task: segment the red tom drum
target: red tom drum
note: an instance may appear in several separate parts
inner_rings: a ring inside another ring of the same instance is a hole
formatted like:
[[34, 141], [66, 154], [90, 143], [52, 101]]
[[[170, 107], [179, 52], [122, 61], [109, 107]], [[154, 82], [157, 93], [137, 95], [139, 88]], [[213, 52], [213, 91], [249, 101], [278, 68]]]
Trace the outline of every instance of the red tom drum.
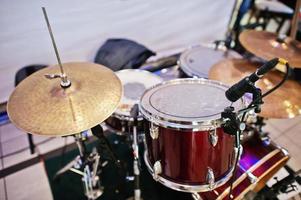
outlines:
[[[232, 103], [226, 99], [225, 92], [228, 87], [219, 82], [203, 79], [187, 78], [189, 79], [177, 79], [161, 83], [147, 90], [143, 95], [140, 101], [140, 111], [143, 117], [147, 120], [145, 132], [146, 141], [145, 160], [148, 169], [153, 176], [153, 178], [168, 187], [179, 191], [188, 192], [202, 192], [212, 190], [222, 185], [228, 181], [232, 174], [236, 153], [234, 146], [234, 136], [226, 134], [221, 126], [223, 122], [221, 118], [221, 112]], [[242, 100], [232, 105], [237, 109], [242, 108], [244, 104]]]

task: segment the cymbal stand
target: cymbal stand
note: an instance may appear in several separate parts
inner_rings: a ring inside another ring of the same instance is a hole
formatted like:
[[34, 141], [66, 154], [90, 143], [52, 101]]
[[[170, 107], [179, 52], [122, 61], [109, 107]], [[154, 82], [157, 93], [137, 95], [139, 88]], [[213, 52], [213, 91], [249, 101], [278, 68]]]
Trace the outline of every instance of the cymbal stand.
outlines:
[[132, 144], [134, 160], [133, 163], [134, 182], [134, 200], [139, 200], [141, 199], [140, 180], [140, 176], [139, 153], [138, 138], [137, 133], [138, 119], [139, 111], [138, 106], [136, 103], [131, 110], [131, 116], [132, 116], [134, 120], [133, 127], [133, 144]]
[[264, 142], [268, 144], [272, 141], [271, 140], [269, 136], [269, 133], [263, 131], [263, 127], [266, 125], [265, 120], [263, 117], [258, 116], [257, 115], [256, 120], [254, 124], [255, 131], [259, 134], [260, 139]]
[[218, 46], [222, 43], [223, 43], [224, 46], [228, 49], [230, 49], [231, 48], [231, 44], [233, 39], [233, 27], [231, 25], [234, 18], [235, 11], [237, 6], [239, 2], [238, 0], [235, 0], [234, 3], [233, 7], [232, 7], [229, 20], [227, 25], [227, 29], [225, 34], [225, 38], [221, 40], [217, 40], [213, 42], [216, 44], [216, 51]]
[[52, 43], [56, 56], [60, 69], [61, 74], [46, 74], [45, 77], [49, 79], [59, 78], [61, 79], [61, 83], [60, 84], [62, 88], [67, 88], [71, 86], [71, 81], [68, 79], [63, 67], [56, 44], [52, 30], [48, 17], [47, 12], [45, 7], [42, 7], [43, 14], [46, 22], [47, 26], [51, 39]]
[[88, 155], [86, 149], [85, 143], [84, 142], [86, 139], [86, 135], [82, 133], [79, 134], [75, 135], [75, 140], [77, 144], [82, 162], [84, 164], [80, 167], [82, 168], [83, 166], [82, 180], [84, 187], [85, 194], [88, 199], [91, 200], [97, 199], [98, 197], [102, 195], [103, 191], [100, 186], [99, 177], [97, 174], [99, 165], [100, 158], [99, 154], [95, 151]]
[[102, 187], [100, 185], [100, 179], [98, 175], [98, 171], [100, 159], [100, 155], [96, 152], [98, 151], [93, 151], [89, 154], [87, 153], [86, 148], [84, 141], [86, 140], [87, 136], [87, 131], [74, 135], [75, 139], [79, 152], [80, 155], [78, 156], [72, 161], [66, 165], [56, 173], [54, 178], [56, 178], [67, 171], [71, 171], [82, 176], [82, 181], [84, 188], [85, 195], [88, 199], [89, 200], [94, 200], [98, 198], [98, 197], [102, 195], [103, 191]]

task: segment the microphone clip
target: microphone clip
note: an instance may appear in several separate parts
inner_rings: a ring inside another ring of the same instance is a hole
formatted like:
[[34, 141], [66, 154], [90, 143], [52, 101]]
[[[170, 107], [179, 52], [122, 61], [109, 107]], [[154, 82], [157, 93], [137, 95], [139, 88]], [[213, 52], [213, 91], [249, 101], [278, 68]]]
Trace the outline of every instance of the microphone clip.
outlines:
[[234, 135], [234, 137], [239, 129], [240, 125], [240, 121], [237, 116], [235, 112], [234, 111], [234, 107], [230, 106], [228, 108], [227, 106], [221, 114], [222, 120], [223, 118], [225, 122], [222, 126], [222, 127], [226, 133], [230, 135]]
[[246, 92], [251, 93], [252, 95], [252, 103], [254, 106], [255, 107], [254, 112], [256, 113], [260, 113], [261, 111], [261, 106], [264, 102], [262, 100], [262, 93], [261, 89], [256, 87], [252, 81], [251, 82], [248, 78], [246, 79], [247, 83], [247, 88]]
[[257, 88], [251, 80], [250, 81], [248, 76], [247, 78], [244, 79], [246, 87], [245, 93], [251, 93], [252, 95], [252, 105], [253, 103], [255, 107], [254, 112], [256, 113], [260, 113], [261, 111], [261, 104], [265, 103], [262, 100], [262, 92], [260, 88]]
[[234, 107], [230, 106], [228, 108], [227, 106], [221, 114], [222, 119], [226, 122], [222, 124], [222, 129], [223, 127], [224, 132], [230, 135], [235, 136], [235, 145], [238, 149], [240, 146], [240, 133], [245, 130], [246, 126], [245, 123], [242, 122], [238, 116], [237, 113], [234, 112]]

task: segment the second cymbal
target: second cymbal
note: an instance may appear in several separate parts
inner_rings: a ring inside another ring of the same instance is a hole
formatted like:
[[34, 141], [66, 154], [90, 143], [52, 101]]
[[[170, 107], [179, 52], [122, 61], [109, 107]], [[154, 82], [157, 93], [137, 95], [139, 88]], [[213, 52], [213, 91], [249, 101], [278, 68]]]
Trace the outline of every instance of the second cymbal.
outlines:
[[245, 49], [255, 55], [263, 59], [268, 60], [272, 59], [276, 57], [283, 58], [287, 60], [293, 68], [301, 68], [301, 43], [288, 37], [281, 39], [274, 33], [263, 31], [247, 30], [242, 32], [239, 36], [239, 40]]
[[[292, 80], [287, 80], [282, 86], [272, 93], [263, 99], [264, 103], [262, 106], [262, 111], [260, 114], [261, 116], [269, 118], [292, 118], [296, 116], [301, 114], [301, 92], [300, 94], [301, 86], [299, 83]], [[259, 63], [254, 63], [246, 60], [240, 59], [228, 59], [219, 62], [212, 67], [209, 73], [209, 78], [214, 80], [218, 80], [225, 83], [230, 85], [238, 82], [238, 81], [256, 71], [257, 67], [262, 65]], [[272, 88], [280, 82], [283, 78], [283, 74], [277, 71], [271, 71], [262, 78], [256, 82], [256, 86], [260, 88], [262, 91], [264, 93]]]

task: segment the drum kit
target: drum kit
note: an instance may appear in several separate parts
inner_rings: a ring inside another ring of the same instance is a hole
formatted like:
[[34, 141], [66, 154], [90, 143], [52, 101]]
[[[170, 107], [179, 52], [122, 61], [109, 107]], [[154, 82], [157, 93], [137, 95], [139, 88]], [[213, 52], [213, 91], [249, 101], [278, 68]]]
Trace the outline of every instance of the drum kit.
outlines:
[[[245, 123], [244, 117], [248, 115], [252, 116], [254, 112], [248, 105], [251, 96], [245, 95], [233, 103], [224, 95], [229, 89], [228, 84], [233, 84], [257, 70], [262, 63], [247, 60], [237, 53], [224, 47], [213, 48], [201, 46], [192, 48], [181, 54], [178, 64], [182, 72], [181, 77], [163, 82], [162, 78], [144, 70], [123, 70], [115, 73], [104, 66], [85, 62], [61, 63], [59, 58], [45, 9], [45, 16], [57, 56], [59, 65], [45, 68], [31, 75], [18, 85], [9, 98], [7, 109], [11, 122], [25, 132], [47, 136], [74, 136], [79, 149], [80, 154], [72, 164], [58, 173], [70, 170], [81, 175], [87, 199], [97, 199], [103, 192], [99, 183], [99, 156], [97, 152], [87, 153], [84, 143], [88, 129], [110, 149], [100, 125], [103, 121], [105, 126], [117, 133], [129, 137], [132, 142], [135, 184], [134, 199], [141, 199], [141, 191], [139, 185], [140, 163], [138, 143], [144, 144], [144, 161], [149, 172], [155, 180], [167, 187], [177, 191], [192, 193], [192, 198], [205, 200], [220, 199], [241, 199], [250, 191], [256, 192], [262, 189], [266, 183], [289, 159], [288, 152], [271, 141], [262, 130], [262, 118], [291, 118], [301, 114], [301, 99], [300, 92], [301, 86], [296, 80], [288, 80], [277, 90], [266, 97], [261, 109], [257, 110], [259, 117]], [[266, 60], [276, 57], [282, 57], [295, 67], [301, 67], [301, 43], [289, 38], [278, 38], [274, 34], [262, 31], [244, 31], [240, 37], [240, 42], [247, 50], [256, 56]], [[265, 93], [276, 86], [286, 76], [278, 71], [271, 71], [255, 83]], [[117, 161], [112, 152], [113, 159]]]

